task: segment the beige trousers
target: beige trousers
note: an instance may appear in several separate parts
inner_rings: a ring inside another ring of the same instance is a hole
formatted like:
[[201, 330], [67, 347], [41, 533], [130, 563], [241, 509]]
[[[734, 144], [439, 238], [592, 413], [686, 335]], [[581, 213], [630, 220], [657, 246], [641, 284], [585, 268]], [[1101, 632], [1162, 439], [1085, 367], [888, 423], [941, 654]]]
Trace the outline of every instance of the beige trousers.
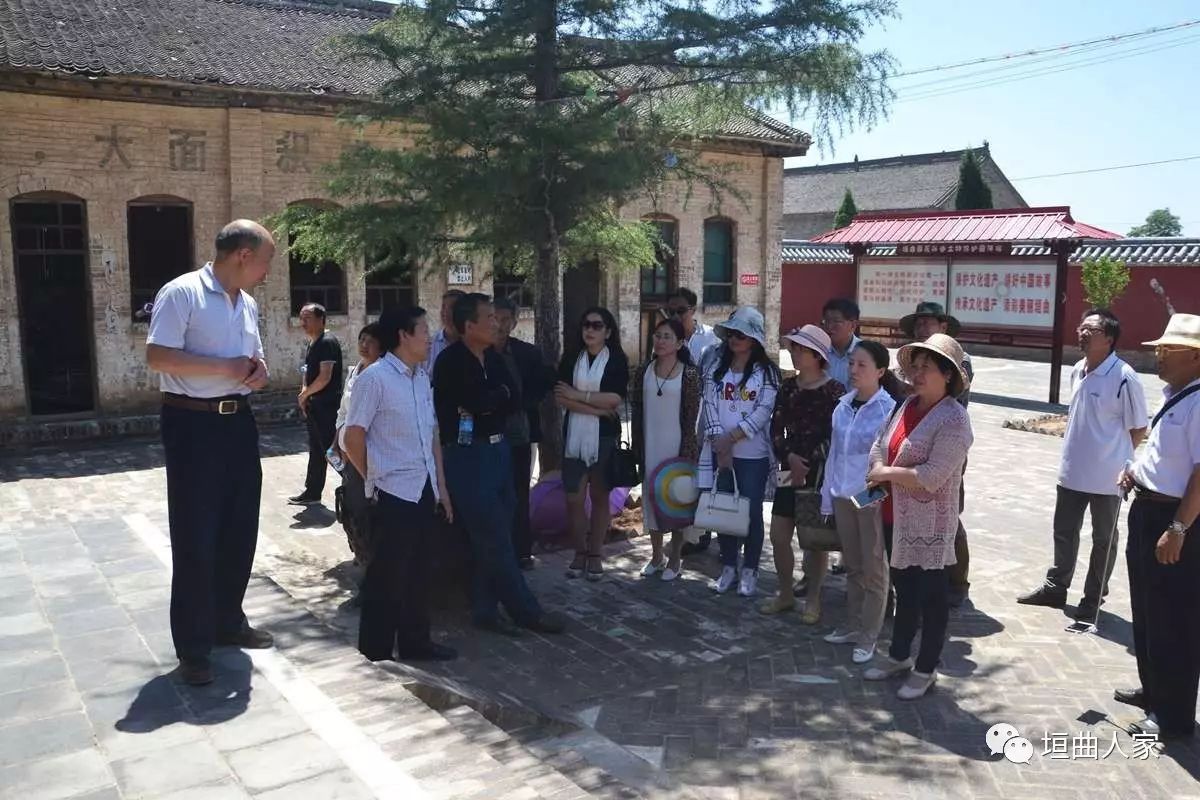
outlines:
[[874, 645], [882, 627], [889, 585], [889, 568], [884, 541], [879, 504], [863, 509], [857, 509], [849, 499], [833, 498], [835, 521], [843, 550], [842, 561], [847, 575], [847, 630], [858, 632], [858, 645], [866, 648]]

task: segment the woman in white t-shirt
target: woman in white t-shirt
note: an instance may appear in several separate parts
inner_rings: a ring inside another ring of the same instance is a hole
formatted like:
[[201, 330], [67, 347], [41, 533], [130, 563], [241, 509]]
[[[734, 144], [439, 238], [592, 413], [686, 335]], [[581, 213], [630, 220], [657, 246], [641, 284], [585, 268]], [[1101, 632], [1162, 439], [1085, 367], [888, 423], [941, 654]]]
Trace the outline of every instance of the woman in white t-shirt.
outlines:
[[[759, 310], [749, 307], [739, 307], [726, 322], [715, 327], [721, 343], [715, 355], [707, 361], [703, 384], [703, 422], [704, 442], [700, 460], [699, 485], [704, 488], [732, 489], [735, 475], [739, 493], [750, 500], [750, 524], [747, 538], [719, 535], [722, 572], [711, 588], [718, 593], [726, 593], [736, 582], [740, 596], [753, 597], [756, 591], [758, 565], [764, 541], [763, 503], [770, 471], [772, 451], [770, 422], [780, 381], [778, 368], [767, 355], [764, 318]], [[745, 543], [740, 575], [737, 558]]]

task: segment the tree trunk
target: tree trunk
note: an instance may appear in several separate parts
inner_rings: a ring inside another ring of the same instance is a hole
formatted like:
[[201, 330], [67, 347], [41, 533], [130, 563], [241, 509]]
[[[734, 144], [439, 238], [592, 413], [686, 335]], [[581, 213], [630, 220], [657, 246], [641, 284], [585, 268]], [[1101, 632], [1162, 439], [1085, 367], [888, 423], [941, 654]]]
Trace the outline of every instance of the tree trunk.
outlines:
[[[553, 175], [557, 155], [542, 142], [541, 166], [534, 190], [535, 202], [543, 211], [534, 221], [533, 237], [537, 252], [535, 275], [536, 308], [535, 325], [535, 342], [545, 356], [557, 364], [562, 354], [562, 285], [559, 264], [559, 232], [552, 201]], [[537, 23], [533, 80], [538, 114], [546, 119], [546, 127], [551, 127], [558, 112], [559, 77], [557, 67], [557, 0], [541, 0]], [[543, 403], [542, 412], [543, 439], [539, 447], [539, 465], [542, 473], [560, 468], [563, 450], [561, 415], [552, 395]]]

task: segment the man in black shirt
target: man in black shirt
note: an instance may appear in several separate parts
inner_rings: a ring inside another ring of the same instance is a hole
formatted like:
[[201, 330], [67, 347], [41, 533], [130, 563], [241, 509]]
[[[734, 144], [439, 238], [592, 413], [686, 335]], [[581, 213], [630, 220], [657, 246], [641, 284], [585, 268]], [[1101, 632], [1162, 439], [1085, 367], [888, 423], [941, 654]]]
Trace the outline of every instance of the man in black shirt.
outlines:
[[320, 503], [325, 485], [327, 466], [325, 454], [334, 441], [336, 417], [342, 394], [342, 351], [339, 341], [325, 330], [326, 311], [320, 304], [312, 303], [303, 306], [298, 317], [309, 341], [302, 368], [302, 387], [298, 397], [298, 405], [306, 421], [309, 443], [309, 459], [304, 492], [288, 500], [293, 504], [304, 505]]
[[547, 633], [560, 633], [565, 625], [558, 615], [544, 613], [524, 580], [513, 551], [511, 534], [516, 498], [512, 479], [511, 454], [504, 436], [509, 415], [521, 410], [519, 390], [502, 357], [494, 350], [499, 326], [490, 297], [473, 292], [456, 301], [452, 315], [459, 339], [444, 350], [435, 363], [433, 375], [434, 396], [449, 494], [454, 500], [457, 520], [467, 529], [472, 551], [471, 621], [478, 627], [512, 635], [518, 632], [498, 615], [498, 602], [516, 625]]

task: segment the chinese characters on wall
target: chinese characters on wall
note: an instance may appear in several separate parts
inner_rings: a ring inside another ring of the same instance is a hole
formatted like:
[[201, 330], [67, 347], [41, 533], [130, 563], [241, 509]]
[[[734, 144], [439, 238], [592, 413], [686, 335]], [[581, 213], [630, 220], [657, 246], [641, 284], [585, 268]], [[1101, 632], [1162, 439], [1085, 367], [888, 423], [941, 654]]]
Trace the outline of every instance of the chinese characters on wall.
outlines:
[[1012, 244], [1007, 242], [994, 243], [988, 242], [952, 242], [948, 243], [904, 243], [896, 245], [896, 252], [897, 256], [960, 255], [1010, 255], [1012, 250]]
[[951, 268], [949, 311], [964, 324], [1032, 328], [1049, 328], [1053, 327], [1056, 266], [1051, 260], [1019, 261], [955, 261]]
[[912, 312], [919, 302], [930, 300], [945, 304], [947, 295], [947, 269], [945, 259], [875, 259], [863, 258], [860, 263], [858, 275], [858, 300], [863, 318], [894, 320]]

